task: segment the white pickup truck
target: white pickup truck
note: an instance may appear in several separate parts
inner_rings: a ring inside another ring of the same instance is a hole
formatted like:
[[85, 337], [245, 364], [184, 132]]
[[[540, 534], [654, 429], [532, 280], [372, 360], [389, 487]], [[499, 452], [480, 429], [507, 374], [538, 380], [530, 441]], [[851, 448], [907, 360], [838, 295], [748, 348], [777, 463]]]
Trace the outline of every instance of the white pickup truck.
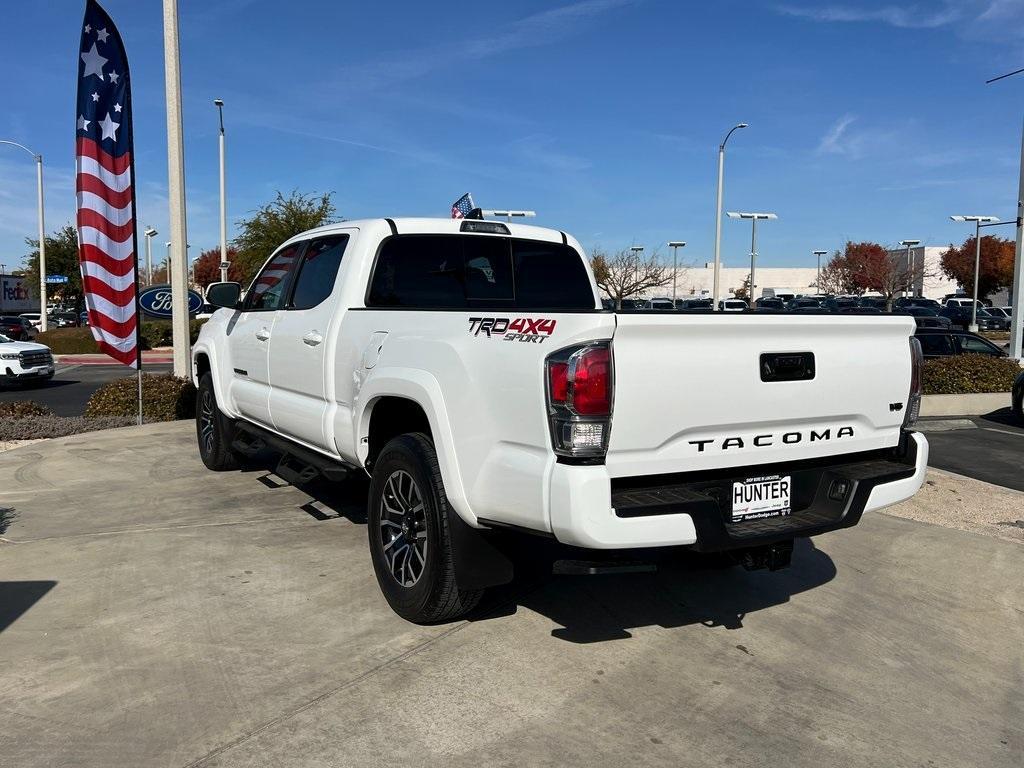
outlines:
[[911, 429], [919, 411], [921, 357], [911, 317], [825, 314], [605, 311], [581, 246], [564, 232], [489, 220], [379, 219], [338, 223], [293, 237], [272, 254], [241, 301], [237, 282], [211, 285], [206, 300], [220, 308], [205, 325], [193, 350], [193, 376], [198, 389], [197, 432], [201, 458], [211, 470], [235, 469], [243, 456], [267, 446], [282, 454], [277, 473], [295, 484], [319, 476], [332, 481], [358, 469], [369, 473], [368, 531], [372, 560], [382, 592], [396, 613], [413, 621], [438, 621], [464, 614], [477, 604], [484, 588], [510, 580], [513, 568], [498, 545], [502, 528], [532, 533], [591, 551], [681, 547], [734, 554], [748, 567], [787, 565], [793, 539], [855, 525], [863, 514], [911, 497], [924, 481], [927, 441]]

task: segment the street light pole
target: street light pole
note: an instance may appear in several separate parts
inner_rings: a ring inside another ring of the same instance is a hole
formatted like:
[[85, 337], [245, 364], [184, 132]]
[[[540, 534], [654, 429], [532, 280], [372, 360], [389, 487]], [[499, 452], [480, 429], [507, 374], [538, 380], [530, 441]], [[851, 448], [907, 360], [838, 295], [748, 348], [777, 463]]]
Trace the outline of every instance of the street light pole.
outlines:
[[671, 241], [667, 244], [673, 249], [673, 290], [672, 294], [673, 306], [674, 309], [677, 296], [677, 270], [678, 262], [677, 258], [678, 248], [685, 247], [687, 243], [684, 241]]
[[718, 178], [717, 193], [715, 246], [714, 255], [713, 294], [712, 311], [718, 311], [718, 298], [720, 282], [720, 255], [724, 173], [724, 160], [726, 143], [733, 132], [738, 129], [747, 128], [748, 123], [740, 123], [731, 128], [719, 146], [718, 163]]
[[630, 249], [633, 253], [636, 259], [634, 274], [634, 279], [637, 286], [639, 286], [639, 279], [640, 255], [644, 250], [644, 246], [637, 246], [633, 245]]
[[218, 109], [220, 127], [219, 136], [219, 168], [220, 190], [220, 248], [221, 252], [220, 265], [221, 282], [226, 282], [228, 270], [227, 264], [226, 217], [226, 194], [225, 171], [225, 132], [223, 118], [223, 111], [224, 101], [216, 98], [214, 102]]
[[46, 272], [45, 245], [44, 203], [43, 182], [43, 157], [21, 144], [10, 140], [0, 140], [0, 144], [5, 144], [17, 147], [25, 151], [33, 157], [37, 166], [37, 205], [39, 245], [40, 295], [41, 306], [40, 317], [40, 330], [43, 332], [47, 331], [47, 295]]
[[816, 250], [812, 252], [817, 256], [817, 274], [815, 286], [818, 294], [821, 294], [820, 280], [821, 268], [821, 257], [828, 252], [824, 250]]
[[775, 220], [779, 217], [773, 213], [736, 212], [728, 212], [727, 217], [737, 219], [749, 219], [752, 223], [752, 232], [750, 261], [750, 299], [753, 303], [756, 299], [755, 293], [756, 285], [755, 265], [756, 259], [756, 225], [758, 220]]
[[144, 231], [146, 252], [146, 284], [151, 286], [153, 273], [152, 260], [152, 238], [159, 232], [148, 225]]
[[997, 217], [976, 215], [968, 216], [955, 215], [950, 217], [951, 220], [962, 223], [967, 222], [974, 222], [976, 226], [976, 247], [971, 322], [969, 328], [970, 332], [977, 332], [977, 310], [980, 266], [980, 229], [984, 226], [989, 226], [993, 223], [1001, 222]]
[[[911, 240], [910, 239], [900, 241], [900, 244], [905, 246], [907, 250], [906, 257], [906, 275], [913, 277], [915, 272], [912, 262], [912, 248], [920, 244], [920, 240]], [[903, 293], [906, 294], [906, 286], [904, 286]]]

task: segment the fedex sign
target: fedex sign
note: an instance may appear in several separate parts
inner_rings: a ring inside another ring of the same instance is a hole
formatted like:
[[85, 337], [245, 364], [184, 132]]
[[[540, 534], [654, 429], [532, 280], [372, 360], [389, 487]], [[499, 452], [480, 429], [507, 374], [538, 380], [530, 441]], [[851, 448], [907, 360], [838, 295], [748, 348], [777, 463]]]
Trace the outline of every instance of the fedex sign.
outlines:
[[22, 277], [2, 276], [0, 280], [0, 310], [5, 312], [20, 311], [28, 311], [36, 308], [36, 303], [32, 300], [28, 288], [28, 280]]

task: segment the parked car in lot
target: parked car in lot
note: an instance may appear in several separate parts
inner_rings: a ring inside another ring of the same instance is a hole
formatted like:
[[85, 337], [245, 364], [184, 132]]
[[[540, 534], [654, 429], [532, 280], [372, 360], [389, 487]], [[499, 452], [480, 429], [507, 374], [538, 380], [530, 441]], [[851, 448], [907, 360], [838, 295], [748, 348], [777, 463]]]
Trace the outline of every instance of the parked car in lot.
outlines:
[[30, 322], [19, 316], [0, 316], [0, 333], [15, 341], [30, 341], [36, 337], [37, 333], [36, 328], [32, 326]]
[[756, 309], [782, 311], [786, 309], [786, 303], [783, 299], [775, 297], [758, 297], [754, 303]]
[[719, 308], [721, 311], [732, 312], [744, 311], [750, 308], [746, 300], [734, 298], [719, 300]]
[[1016, 378], [1012, 388], [1011, 399], [1011, 406], [1013, 412], [1021, 423], [1024, 424], [1024, 370]]
[[58, 328], [77, 327], [79, 323], [78, 315], [73, 312], [58, 312], [48, 318], [48, 321]]
[[32, 383], [53, 379], [55, 371], [54, 361], [50, 350], [47, 346], [32, 342], [16, 341], [0, 333], [0, 383], [6, 385]]
[[927, 328], [919, 328], [914, 335], [920, 342], [923, 354], [926, 359], [964, 354], [980, 354], [995, 357], [1007, 357], [1007, 352], [991, 341], [979, 335], [969, 332], [956, 329], [952, 330], [943, 330]]
[[846, 308], [852, 307], [856, 307], [860, 305], [860, 298], [855, 296], [833, 296], [825, 299], [822, 303], [822, 307], [831, 311], [839, 311]]
[[916, 307], [932, 309], [937, 313], [942, 308], [942, 304], [938, 300], [921, 297], [900, 297], [895, 300], [894, 307], [902, 309], [910, 307]]
[[240, 308], [238, 283], [212, 284], [207, 301], [222, 308], [203, 326], [193, 350], [199, 455], [210, 470], [235, 469], [240, 457], [271, 446], [282, 454], [276, 473], [288, 482], [369, 473], [368, 533], [371, 558], [380, 588], [396, 613], [426, 623], [460, 616], [477, 604], [484, 588], [511, 580], [513, 566], [501, 549], [502, 530], [552, 537], [592, 560], [605, 552], [681, 546], [708, 552], [733, 552], [749, 567], [785, 567], [795, 538], [856, 525], [863, 513], [902, 501], [918, 491], [927, 467], [927, 441], [913, 430], [920, 404], [921, 356], [910, 317], [856, 318], [776, 316], [769, 322], [754, 313], [605, 312], [581, 245], [562, 231], [473, 219], [375, 219], [338, 223], [297, 235], [268, 257]]
[[670, 298], [653, 298], [645, 302], [644, 309], [666, 310], [670, 311], [675, 309], [674, 301]]
[[676, 299], [676, 308], [682, 310], [712, 310], [713, 302], [711, 298], [692, 298], [690, 299]]
[[810, 309], [820, 310], [822, 307], [822, 303], [819, 299], [811, 297], [797, 297], [788, 302], [787, 306], [787, 310], [792, 311]]
[[[947, 297], [945, 301], [945, 307], [959, 307], [964, 308], [970, 311], [973, 301], [970, 297], [958, 296]], [[977, 303], [977, 307], [979, 311], [987, 308], [986, 304], [979, 300]]]
[[[952, 328], [967, 330], [971, 322], [972, 314], [970, 305], [965, 306], [948, 304], [940, 311], [940, 316], [947, 318], [950, 322]], [[979, 330], [1007, 330], [1010, 322], [1005, 318], [996, 317], [990, 314], [983, 308], [979, 308], [976, 313], [976, 319]]]
[[41, 328], [41, 313], [21, 313], [19, 316], [29, 322], [37, 330]]
[[986, 311], [990, 314], [996, 317], [1006, 318], [1009, 322], [1012, 318], [1012, 307], [987, 307]]
[[919, 328], [937, 328], [945, 330], [951, 328], [951, 323], [948, 317], [940, 316], [939, 311], [930, 307], [904, 304], [901, 308], [894, 310], [894, 313], [912, 315], [915, 319], [916, 323]]

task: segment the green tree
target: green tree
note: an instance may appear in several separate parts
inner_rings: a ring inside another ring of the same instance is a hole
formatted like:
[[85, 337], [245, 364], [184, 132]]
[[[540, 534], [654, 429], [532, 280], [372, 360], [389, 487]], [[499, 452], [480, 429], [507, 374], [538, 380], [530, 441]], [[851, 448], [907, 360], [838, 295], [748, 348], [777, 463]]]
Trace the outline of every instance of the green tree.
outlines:
[[256, 210], [250, 217], [237, 222], [240, 232], [232, 244], [238, 251], [235, 262], [243, 282], [249, 282], [266, 260], [279, 245], [301, 232], [336, 221], [336, 210], [331, 197], [332, 193], [306, 195], [294, 190], [286, 197], [279, 191], [274, 200]]
[[[45, 236], [46, 252], [46, 270], [48, 275], [62, 275], [69, 278], [67, 283], [48, 286], [48, 299], [59, 299], [67, 303], [77, 300], [82, 294], [81, 275], [79, 265], [77, 232], [73, 225], [68, 224]], [[26, 238], [26, 244], [32, 249], [26, 256], [27, 267], [24, 271], [29, 278], [30, 288], [34, 297], [38, 298], [40, 277], [39, 270], [39, 239]]]

